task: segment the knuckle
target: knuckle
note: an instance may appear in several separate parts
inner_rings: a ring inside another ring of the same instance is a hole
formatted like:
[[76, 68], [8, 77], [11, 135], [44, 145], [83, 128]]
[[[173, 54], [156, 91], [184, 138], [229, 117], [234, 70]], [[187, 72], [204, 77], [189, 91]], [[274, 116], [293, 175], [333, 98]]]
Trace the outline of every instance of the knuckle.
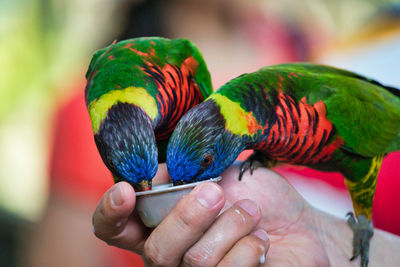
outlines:
[[163, 253], [161, 253], [160, 248], [151, 240], [153, 239], [149, 239], [145, 242], [143, 252], [143, 256], [148, 264], [151, 266], [169, 266], [169, 263], [166, 258], [165, 258]]
[[[104, 241], [107, 241], [107, 235], [108, 234], [104, 233], [104, 230], [100, 230], [105, 227], [101, 227], [104, 222], [104, 219], [105, 217], [101, 215], [101, 218], [99, 215], [97, 211], [96, 211], [92, 218], [93, 232], [96, 237]], [[98, 209], [99, 213], [101, 213], [101, 209], [102, 208]]]
[[202, 256], [198, 254], [195, 254], [189, 251], [190, 252], [186, 252], [182, 260], [182, 265], [185, 266], [202, 266], [203, 260], [204, 260]]
[[193, 210], [188, 209], [184, 207], [180, 207], [177, 211], [176, 215], [177, 219], [177, 223], [183, 231], [184, 230], [192, 230], [197, 229], [198, 225], [200, 222], [199, 218], [197, 214], [194, 214]]
[[112, 242], [112, 240], [110, 240], [107, 234], [108, 233], [105, 233], [101, 231], [95, 230], [95, 227], [93, 231], [95, 236], [99, 239], [105, 242], [110, 245]]
[[189, 250], [184, 255], [182, 259], [182, 265], [185, 266], [211, 266], [213, 265], [209, 263], [210, 257], [209, 258], [210, 254], [208, 253], [202, 253]]
[[96, 223], [97, 222], [93, 221], [93, 226], [91, 227], [93, 227], [92, 231], [93, 229], [93, 234], [98, 238], [102, 240], [104, 240], [104, 237], [101, 231], [98, 230], [98, 227], [96, 227]]
[[102, 235], [98, 230], [97, 232], [95, 226], [93, 226], [93, 232], [96, 237], [103, 240]]

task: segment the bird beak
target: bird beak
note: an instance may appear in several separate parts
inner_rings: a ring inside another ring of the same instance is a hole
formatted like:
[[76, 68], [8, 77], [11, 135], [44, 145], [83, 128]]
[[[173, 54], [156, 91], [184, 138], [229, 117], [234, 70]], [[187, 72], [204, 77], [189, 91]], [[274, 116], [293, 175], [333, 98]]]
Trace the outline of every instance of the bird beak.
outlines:
[[133, 186], [136, 192], [147, 191], [151, 190], [152, 188], [152, 181], [150, 180], [151, 181], [146, 180], [142, 180], [140, 183], [136, 184]]

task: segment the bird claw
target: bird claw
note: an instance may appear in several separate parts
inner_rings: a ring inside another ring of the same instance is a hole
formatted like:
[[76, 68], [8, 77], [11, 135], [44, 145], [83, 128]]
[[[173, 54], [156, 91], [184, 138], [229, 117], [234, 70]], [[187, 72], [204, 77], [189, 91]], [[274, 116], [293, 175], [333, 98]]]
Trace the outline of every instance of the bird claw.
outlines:
[[256, 166], [255, 168], [255, 164], [251, 164], [250, 169], [250, 173], [252, 176], [254, 169], [255, 171]]
[[250, 174], [252, 175], [255, 169], [262, 166], [262, 163], [260, 162], [256, 159], [255, 158], [254, 154], [252, 154], [243, 162], [242, 163], [240, 167], [240, 171], [239, 175], [238, 180], [241, 181], [243, 175], [249, 168], [250, 170]]
[[[251, 166], [251, 162], [248, 160], [247, 160], [243, 162], [242, 163], [240, 167], [240, 171], [239, 175], [238, 180], [241, 181], [243, 175], [246, 170], [250, 168], [248, 167], [252, 168], [250, 166]], [[251, 170], [251, 175], [252, 173], [252, 169]]]
[[347, 221], [353, 232], [353, 255], [349, 260], [352, 261], [360, 255], [361, 257], [361, 266], [366, 267], [368, 264], [369, 252], [369, 248], [370, 240], [373, 235], [373, 230], [371, 222], [363, 215], [359, 215], [357, 219], [355, 218], [354, 214], [350, 212], [346, 216], [348, 216]]
[[354, 227], [354, 226], [357, 222], [353, 213], [354, 212], [349, 212], [346, 214], [347, 222], [351, 228], [352, 230]]

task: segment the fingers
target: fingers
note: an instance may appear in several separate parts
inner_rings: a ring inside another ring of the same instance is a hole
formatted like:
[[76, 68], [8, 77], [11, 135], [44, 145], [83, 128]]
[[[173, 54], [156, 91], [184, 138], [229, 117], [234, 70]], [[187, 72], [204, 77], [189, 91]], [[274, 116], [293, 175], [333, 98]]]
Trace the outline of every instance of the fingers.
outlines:
[[[240, 200], [222, 214], [217, 220], [207, 231], [196, 244], [191, 247], [183, 257], [183, 264], [189, 266], [215, 266], [231, 249], [240, 240], [251, 232], [261, 219], [261, 212], [256, 204], [249, 200]], [[255, 238], [251, 237], [239, 242], [238, 246], [235, 251], [244, 249], [248, 243]], [[248, 254], [245, 248], [243, 254]], [[257, 258], [259, 259], [260, 254]]]
[[234, 247], [230, 250], [218, 264], [219, 267], [226, 266], [239, 266], [243, 267], [248, 266], [257, 266], [265, 263], [266, 253], [268, 251], [270, 242], [267, 234], [263, 229], [258, 229], [250, 235], [246, 236], [237, 242]]
[[141, 254], [146, 263], [151, 266], [176, 266], [182, 264], [188, 266], [198, 265], [207, 266], [231, 266], [234, 261], [236, 266], [256, 266], [265, 260], [265, 254], [269, 247], [269, 239], [263, 230], [254, 231], [262, 216], [260, 209], [255, 202], [248, 200], [241, 200], [218, 216], [225, 203], [225, 194], [220, 186], [214, 183], [204, 183], [199, 185], [189, 194], [179, 201], [177, 205], [167, 217], [150, 233], [149, 229], [144, 226], [138, 217], [132, 215], [136, 201], [135, 193], [131, 185], [125, 182], [119, 182], [106, 192], [100, 202], [93, 216], [93, 223], [95, 235], [109, 244]]
[[134, 209], [136, 201], [135, 193], [131, 185], [125, 182], [119, 182], [111, 187], [104, 195], [97, 207], [93, 217], [93, 230], [95, 235], [107, 243], [115, 246], [137, 252], [141, 252], [146, 236], [147, 230], [141, 222], [139, 218], [131, 215]]
[[216, 183], [205, 183], [198, 186], [188, 195], [178, 202], [177, 206], [173, 210], [152, 233], [147, 240], [144, 246], [144, 258], [149, 265], [178, 266], [183, 255], [201, 236], [213, 222], [224, 205], [224, 194], [221, 188]]

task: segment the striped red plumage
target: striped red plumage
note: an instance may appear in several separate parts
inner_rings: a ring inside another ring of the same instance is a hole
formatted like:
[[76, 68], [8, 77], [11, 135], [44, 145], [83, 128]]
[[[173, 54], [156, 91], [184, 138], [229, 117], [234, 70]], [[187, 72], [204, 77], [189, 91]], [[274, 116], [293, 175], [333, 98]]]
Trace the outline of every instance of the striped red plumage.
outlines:
[[190, 57], [185, 60], [180, 67], [175, 66], [171, 64], [165, 64], [162, 69], [150, 62], [151, 61], [146, 62], [147, 66], [143, 69], [147, 75], [153, 77], [157, 84], [159, 92], [156, 97], [160, 107], [161, 118], [155, 130], [156, 138], [160, 140], [166, 139], [170, 136], [178, 121], [191, 107], [198, 104], [204, 100], [197, 84], [193, 79], [195, 71], [197, 67], [197, 63], [195, 59]]
[[[306, 98], [303, 98], [300, 102], [296, 103], [290, 95], [280, 92], [278, 97], [279, 101], [275, 109], [277, 117], [275, 124], [271, 128], [267, 140], [259, 144], [255, 149], [267, 151], [269, 156], [279, 161], [301, 164], [311, 164], [328, 161], [336, 148], [343, 144], [343, 140], [337, 135], [333, 125], [326, 117], [326, 109], [324, 103], [320, 101], [312, 105], [306, 102]], [[270, 125], [266, 125], [263, 129], [267, 129]], [[314, 138], [307, 138], [312, 136]]]

